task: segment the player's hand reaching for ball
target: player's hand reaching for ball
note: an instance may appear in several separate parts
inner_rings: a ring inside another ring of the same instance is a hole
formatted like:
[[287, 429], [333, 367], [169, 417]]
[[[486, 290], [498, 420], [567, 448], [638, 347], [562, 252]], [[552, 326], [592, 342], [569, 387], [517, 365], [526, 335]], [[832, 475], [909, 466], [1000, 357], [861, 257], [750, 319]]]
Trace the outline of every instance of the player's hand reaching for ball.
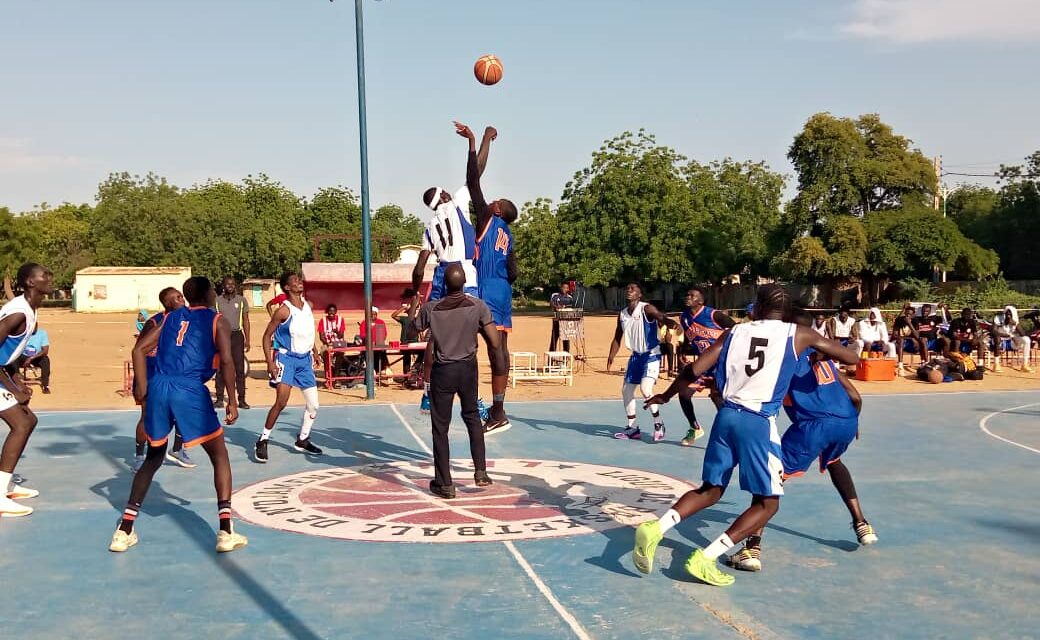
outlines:
[[664, 396], [663, 394], [657, 394], [647, 399], [644, 403], [644, 409], [648, 409], [652, 405], [660, 405], [667, 404], [668, 400]]
[[489, 126], [485, 128], [484, 137], [489, 139], [492, 140], [496, 140], [498, 135], [497, 130], [493, 126]]
[[452, 121], [456, 129], [456, 133], [461, 136], [473, 141], [475, 137], [471, 129], [466, 125], [457, 121]]

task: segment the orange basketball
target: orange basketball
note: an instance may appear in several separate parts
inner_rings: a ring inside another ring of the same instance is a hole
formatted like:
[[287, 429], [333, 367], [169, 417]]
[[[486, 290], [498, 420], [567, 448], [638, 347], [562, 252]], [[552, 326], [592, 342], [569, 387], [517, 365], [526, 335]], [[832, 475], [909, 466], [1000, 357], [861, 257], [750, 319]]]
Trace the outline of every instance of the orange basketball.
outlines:
[[503, 73], [503, 67], [501, 62], [495, 55], [484, 55], [477, 60], [474, 66], [474, 73], [477, 80], [485, 85], [493, 85], [501, 80]]

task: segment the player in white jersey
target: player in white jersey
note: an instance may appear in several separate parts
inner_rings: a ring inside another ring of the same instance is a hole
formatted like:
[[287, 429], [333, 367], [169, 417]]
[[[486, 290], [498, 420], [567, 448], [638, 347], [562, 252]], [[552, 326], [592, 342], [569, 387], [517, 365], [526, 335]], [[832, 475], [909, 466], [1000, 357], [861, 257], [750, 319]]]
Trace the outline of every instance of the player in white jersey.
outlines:
[[633, 559], [637, 568], [644, 573], [650, 573], [655, 551], [665, 532], [684, 518], [713, 505], [722, 497], [735, 467], [739, 466], [740, 487], [752, 494], [752, 504], [725, 532], [704, 549], [696, 549], [684, 565], [691, 575], [709, 584], [723, 586], [733, 583], [733, 576], [719, 570], [715, 559], [765, 525], [778, 509], [782, 486], [781, 442], [776, 424], [776, 417], [797, 365], [799, 355], [810, 347], [847, 364], [856, 364], [859, 355], [810, 329], [782, 321], [790, 312], [791, 300], [779, 285], [764, 285], [757, 293], [752, 322], [737, 325], [692, 365], [687, 365], [666, 393], [649, 398], [647, 405], [664, 403], [714, 365], [716, 384], [724, 403], [716, 415], [705, 453], [701, 486], [685, 494], [660, 519], [644, 523], [637, 528]]
[[15, 501], [39, 496], [39, 491], [11, 483], [15, 468], [37, 423], [37, 416], [27, 407], [32, 393], [18, 375], [17, 362], [36, 326], [36, 312], [45, 295], [53, 292], [52, 273], [46, 268], [34, 263], [27, 263], [19, 268], [16, 278], [16, 287], [22, 293], [0, 308], [0, 380], [0, 419], [7, 423], [10, 430], [0, 451], [0, 517], [17, 517], [30, 515], [34, 510]]
[[[642, 301], [643, 292], [641, 286], [631, 282], [626, 288], [627, 305], [619, 314], [618, 324], [609, 350], [606, 368], [609, 373], [623, 338], [625, 346], [632, 352], [626, 367], [622, 391], [622, 397], [628, 421], [625, 431], [615, 434], [615, 439], [640, 440], [642, 434], [636, 422], [636, 409], [635, 390], [639, 389], [644, 399], [652, 396], [654, 384], [659, 376], [661, 355], [658, 336], [659, 323], [673, 329], [679, 328], [678, 323], [664, 315], [652, 305]], [[649, 405], [654, 424], [654, 442], [663, 440], [666, 431], [657, 404]]]
[[[319, 406], [317, 384], [314, 372], [315, 363], [321, 363], [315, 345], [315, 324], [310, 304], [303, 298], [304, 286], [302, 277], [295, 273], [288, 273], [282, 276], [280, 284], [287, 297], [285, 303], [274, 312], [263, 336], [262, 343], [271, 385], [276, 388], [276, 398], [267, 416], [264, 429], [255, 445], [255, 461], [266, 464], [268, 457], [268, 443], [280, 413], [285, 409], [292, 387], [300, 388], [305, 401], [302, 424], [293, 448], [306, 454], [321, 455], [322, 450], [310, 442], [310, 434]], [[280, 346], [277, 350], [272, 347], [275, 337]]]

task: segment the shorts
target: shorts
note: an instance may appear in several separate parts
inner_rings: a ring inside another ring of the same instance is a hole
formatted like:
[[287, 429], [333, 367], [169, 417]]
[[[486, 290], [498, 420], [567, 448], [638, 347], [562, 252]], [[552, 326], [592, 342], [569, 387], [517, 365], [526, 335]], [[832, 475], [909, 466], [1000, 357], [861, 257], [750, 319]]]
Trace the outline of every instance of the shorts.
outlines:
[[183, 438], [185, 448], [206, 442], [223, 434], [223, 427], [213, 407], [209, 391], [203, 382], [196, 378], [175, 377], [158, 374], [149, 380], [144, 417], [145, 436], [153, 447], [166, 443], [169, 434], [175, 423]]
[[858, 418], [844, 418], [828, 417], [815, 420], [806, 420], [793, 423], [784, 434], [781, 441], [782, 457], [782, 464], [785, 476], [790, 477], [800, 475], [809, 469], [814, 460], [819, 460], [819, 469], [822, 474], [829, 464], [837, 461], [855, 439], [858, 432]]
[[660, 370], [660, 354], [656, 354], [649, 352], [639, 354], [633, 353], [630, 357], [625, 370], [625, 383], [640, 385], [643, 379], [650, 379], [656, 381], [659, 376]]
[[[904, 351], [917, 354], [918, 350], [918, 342], [912, 338], [904, 338], [903, 347]], [[927, 350], [931, 351], [935, 351], [937, 347], [936, 340], [932, 339], [926, 341]]]
[[716, 415], [705, 451], [701, 479], [706, 483], [724, 488], [728, 485], [734, 468], [739, 466], [739, 482], [742, 489], [755, 495], [770, 496], [783, 496], [783, 473], [781, 444], [775, 416], [767, 418], [749, 410], [726, 403]]
[[496, 279], [486, 282], [482, 279], [480, 289], [480, 299], [488, 306], [495, 324], [498, 329], [506, 331], [512, 331], [512, 287], [504, 280]]
[[285, 384], [302, 389], [316, 387], [317, 383], [313, 367], [313, 359], [310, 354], [294, 354], [284, 351], [279, 351], [276, 355], [276, 363], [281, 371], [280, 379], [274, 382]]
[[[438, 300], [446, 296], [446, 289], [444, 281], [444, 263], [438, 263], [433, 276], [432, 284], [428, 300], [430, 302]], [[479, 292], [478, 287], [468, 285], [464, 287], [464, 293], [473, 297], [479, 297]]]
[[0, 387], [0, 411], [4, 411], [18, 405], [19, 404], [14, 395], [9, 391], [6, 388]]

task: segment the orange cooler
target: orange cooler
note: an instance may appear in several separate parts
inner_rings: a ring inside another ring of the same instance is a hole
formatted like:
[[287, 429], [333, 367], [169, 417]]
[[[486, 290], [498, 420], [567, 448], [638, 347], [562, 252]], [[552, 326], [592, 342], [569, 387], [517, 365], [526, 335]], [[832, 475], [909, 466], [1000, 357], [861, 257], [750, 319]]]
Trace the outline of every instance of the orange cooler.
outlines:
[[861, 359], [857, 365], [855, 378], [858, 380], [865, 381], [890, 381], [896, 379], [896, 361], [892, 359], [869, 358], [871, 359]]

